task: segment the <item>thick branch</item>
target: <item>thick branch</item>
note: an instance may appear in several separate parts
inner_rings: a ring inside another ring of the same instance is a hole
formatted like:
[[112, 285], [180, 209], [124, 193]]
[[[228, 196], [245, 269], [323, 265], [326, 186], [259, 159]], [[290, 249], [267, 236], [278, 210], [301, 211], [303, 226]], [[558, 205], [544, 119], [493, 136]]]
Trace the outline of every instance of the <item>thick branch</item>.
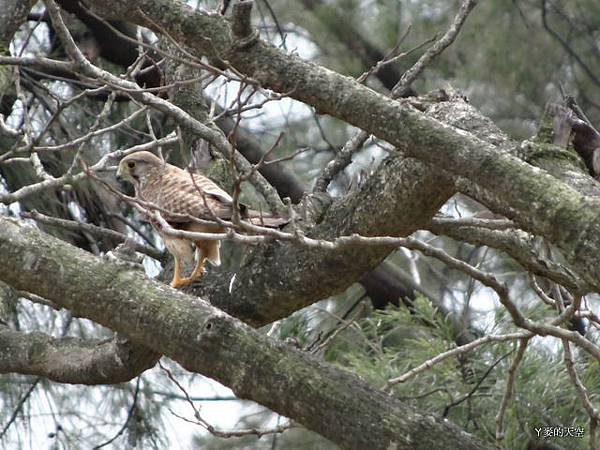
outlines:
[[426, 449], [444, 447], [450, 449], [480, 449], [491, 448], [468, 435], [447, 421], [420, 414], [347, 372], [333, 367], [282, 343], [273, 342], [200, 299], [188, 296], [151, 280], [125, 264], [103, 260], [32, 228], [20, 226], [10, 219], [0, 218], [0, 278], [17, 289], [26, 290], [45, 297], [70, 310], [75, 316], [86, 317], [172, 358], [189, 370], [214, 378], [228, 386], [240, 397], [254, 400], [305, 425], [345, 448], [356, 449]]
[[[278, 243], [264, 250], [264, 257], [257, 251], [246, 259], [246, 263], [235, 275], [235, 279], [231, 282], [232, 275], [208, 273], [192, 289], [194, 293], [207, 296], [215, 304], [237, 317], [246, 317], [254, 324], [262, 324], [288, 315], [291, 311], [342, 290], [356, 280], [356, 274], [370, 270], [390, 250], [378, 249], [325, 255], [319, 252], [296, 248], [292, 245]], [[428, 227], [428, 217], [452, 192], [437, 171], [412, 160], [403, 160], [400, 154], [392, 154], [357, 191], [337, 201], [318, 226], [315, 235], [323, 238], [353, 233], [372, 234], [406, 235], [421, 227]], [[427, 113], [444, 122], [477, 134], [480, 139], [499, 148], [508, 148], [516, 145], [488, 119], [480, 115], [476, 109], [462, 101], [435, 103]], [[468, 235], [473, 243], [489, 245], [509, 253], [526, 267], [545, 275], [559, 276], [561, 271], [549, 271], [516, 241], [511, 241], [515, 236], [505, 233], [485, 230]], [[551, 153], [536, 157], [535, 162], [579, 191], [587, 193], [598, 192], [598, 186], [572, 158], [565, 157], [557, 158]], [[288, 288], [301, 293], [288, 303], [274, 302], [269, 299], [285, 296]], [[457, 186], [479, 191], [481, 196], [487, 191], [463, 178]], [[492, 193], [489, 198], [504, 202], [506, 196]], [[567, 276], [559, 278], [569, 286], [574, 286], [574, 280]], [[290, 255], [289, 259], [271, 257], [274, 253]], [[483, 232], [488, 238], [484, 241], [480, 239]], [[234, 295], [229, 293], [230, 286]]]
[[[199, 279], [190, 289], [196, 294], [210, 299], [211, 303], [238, 317], [243, 318], [253, 325], [262, 325], [287, 316], [291, 313], [320, 299], [339, 293], [358, 280], [368, 271], [374, 268], [392, 251], [393, 247], [348, 247], [336, 250], [308, 249], [289, 242], [274, 242], [250, 250], [242, 266], [236, 273], [212, 273]], [[355, 233], [366, 236], [388, 235], [393, 236], [405, 236], [424, 226], [453, 192], [433, 170], [415, 160], [402, 158], [398, 153], [385, 160], [361, 187], [359, 191], [335, 202], [310, 230], [309, 237], [327, 239]]]
[[7, 53], [8, 45], [15, 33], [24, 21], [25, 21], [30, 10], [36, 1], [31, 0], [27, 1], [7, 0], [3, 0], [0, 4], [2, 7], [2, 11], [0, 14], [0, 42], [1, 46], [0, 51], [2, 53]]
[[468, 134], [444, 125], [397, 101], [393, 101], [345, 77], [269, 46], [260, 41], [251, 46], [240, 49], [235, 48], [228, 22], [223, 17], [201, 14], [179, 3], [162, 0], [145, 0], [137, 3], [138, 9], [130, 9], [129, 2], [114, 0], [106, 2], [92, 1], [96, 7], [109, 9], [153, 29], [152, 21], [158, 22], [174, 37], [202, 53], [228, 60], [234, 67], [257, 80], [264, 86], [282, 93], [291, 92], [291, 96], [313, 106], [323, 113], [328, 113], [359, 127], [397, 146], [408, 154], [470, 180], [480, 187], [469, 192], [479, 201], [492, 202], [497, 210], [514, 219], [525, 229], [543, 235], [559, 246], [566, 257], [590, 284], [600, 288], [600, 267], [595, 251], [600, 245], [600, 223], [597, 219], [599, 205], [559, 182], [555, 178], [520, 160], [508, 151], [503, 151]]
[[25, 333], [11, 330], [4, 326], [0, 328], [0, 373], [16, 373], [41, 376], [58, 382], [90, 385], [101, 384], [113, 384], [128, 381], [154, 365], [160, 356], [155, 352], [132, 343], [124, 339], [116, 337], [110, 340], [90, 341], [74, 338], [55, 338], [39, 332]]
[[[361, 278], [360, 282], [365, 288], [376, 306], [382, 308], [390, 301], [397, 303], [400, 297], [404, 301], [409, 297], [414, 299], [414, 286], [406, 288], [391, 271], [389, 267], [380, 266], [373, 271], [366, 274]], [[208, 120], [203, 99], [197, 86], [182, 85], [173, 89], [172, 102], [198, 120], [203, 121]], [[297, 203], [305, 189], [294, 175], [280, 167], [270, 165], [264, 167], [270, 172], [262, 172], [270, 181], [275, 179], [278, 192], [282, 195], [282, 187], [287, 193], [291, 187], [296, 194], [292, 199]], [[241, 152], [254, 163], [264, 157], [264, 152], [257, 141], [247, 132], [238, 127], [235, 131], [236, 143]], [[177, 63], [173, 65], [167, 62], [165, 69], [168, 83], [180, 77], [192, 79], [199, 76], [189, 68]], [[334, 271], [335, 276], [331, 276], [331, 280], [342, 281], [347, 286], [356, 280], [347, 276], [367, 270], [372, 266], [362, 268], [357, 260], [356, 269], [351, 273], [345, 272], [343, 277], [335, 267], [344, 267], [343, 262], [327, 268], [330, 273]], [[225, 284], [229, 282], [230, 273], [222, 283], [216, 283], [214, 279], [210, 278], [204, 284], [208, 286], [218, 286], [214, 290], [221, 298], [227, 292]], [[224, 116], [217, 122], [227, 135], [234, 130], [235, 121], [230, 118]], [[265, 270], [261, 272], [268, 283], [274, 284], [273, 280], [279, 280], [279, 276], [273, 276], [272, 271], [282, 267], [266, 267], [258, 262]], [[244, 272], [236, 275], [238, 282], [237, 286], [249, 284], [250, 278], [245, 278], [245, 273], [252, 277], [253, 282], [257, 282], [257, 273]], [[265, 290], [271, 292], [276, 296], [287, 294], [278, 282], [275, 287], [265, 285]], [[245, 295], [240, 301], [248, 311], [252, 304], [263, 300], [262, 296], [251, 300]], [[194, 148], [194, 143], [197, 137], [192, 135], [190, 144], [186, 142], [186, 148]], [[228, 296], [222, 307], [233, 308]], [[324, 286], [317, 282], [305, 282], [306, 286]], [[372, 217], [368, 220], [375, 219], [380, 222], [387, 221], [386, 217]], [[321, 298], [315, 295], [311, 296], [306, 295], [306, 299], [314, 301]], [[311, 277], [319, 274], [318, 269], [306, 274]], [[313, 255], [305, 251], [306, 255], [315, 259], [319, 256]], [[241, 316], [235, 316], [246, 321], [248, 314]], [[399, 197], [410, 194], [397, 192]], [[367, 187], [373, 192], [377, 192], [375, 187]], [[359, 222], [365, 219], [361, 217], [353, 222]], [[240, 143], [245, 144], [243, 149], [239, 147]], [[332, 216], [333, 220], [338, 220], [337, 216]], [[233, 314], [236, 309], [229, 309]], [[393, 177], [389, 172], [386, 176]], [[339, 289], [339, 284], [333, 289]], [[202, 294], [201, 290], [195, 293]], [[299, 303], [294, 303], [297, 308]]]

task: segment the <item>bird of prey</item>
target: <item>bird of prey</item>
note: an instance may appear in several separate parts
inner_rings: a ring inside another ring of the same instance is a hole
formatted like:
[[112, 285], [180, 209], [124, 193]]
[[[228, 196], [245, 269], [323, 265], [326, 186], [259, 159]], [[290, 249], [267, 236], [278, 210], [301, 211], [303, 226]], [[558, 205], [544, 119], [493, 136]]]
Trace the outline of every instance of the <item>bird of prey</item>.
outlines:
[[[223, 232], [224, 228], [214, 219], [231, 220], [234, 206], [232, 197], [208, 178], [188, 171], [167, 163], [152, 153], [140, 150], [125, 157], [119, 163], [117, 177], [133, 184], [137, 198], [153, 205], [169, 225], [176, 229], [194, 232], [213, 233]], [[201, 274], [205, 258], [216, 267], [220, 264], [220, 240], [190, 239], [171, 236], [164, 232], [156, 219], [150, 218], [150, 222], [162, 238], [167, 249], [174, 257], [174, 272], [171, 286], [175, 288], [189, 283]], [[279, 227], [288, 221], [283, 219], [269, 216], [261, 216], [241, 205], [239, 216], [256, 224], [273, 227]], [[192, 262], [195, 256], [196, 263], [190, 277], [181, 278], [181, 262]], [[199, 223], [192, 218], [202, 219], [213, 223]]]

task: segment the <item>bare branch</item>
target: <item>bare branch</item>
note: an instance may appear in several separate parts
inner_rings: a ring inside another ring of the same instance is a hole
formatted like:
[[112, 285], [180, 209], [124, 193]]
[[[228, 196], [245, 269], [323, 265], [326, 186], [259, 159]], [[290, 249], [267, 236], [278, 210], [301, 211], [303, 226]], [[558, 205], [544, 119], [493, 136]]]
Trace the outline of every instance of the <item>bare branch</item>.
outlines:
[[496, 441], [499, 446], [501, 446], [504, 436], [504, 420], [507, 407], [514, 394], [514, 384], [518, 367], [521, 362], [530, 339], [531, 335], [520, 337], [517, 352], [509, 369], [504, 395], [497, 414], [496, 417]]
[[499, 363], [510, 355], [513, 351], [512, 349], [510, 352], [506, 353], [500, 357], [492, 364], [488, 368], [485, 372], [469, 392], [457, 399], [452, 401], [451, 403], [445, 406], [443, 413], [443, 417], [447, 417], [448, 413], [451, 408], [460, 404], [472, 397], [477, 391], [483, 382], [490, 374], [493, 370]]
[[583, 406], [589, 417], [590, 428], [589, 433], [590, 450], [596, 449], [596, 432], [598, 424], [600, 420], [599, 412], [594, 406], [589, 396], [586, 388], [583, 384], [578, 374], [574, 364], [569, 340], [563, 339], [564, 362], [571, 381], [580, 397]]
[[121, 436], [126, 429], [128, 424], [130, 421], [137, 406], [137, 401], [140, 389], [141, 375], [137, 377], [136, 384], [134, 390], [131, 407], [129, 407], [126, 419], [121, 427], [113, 437], [102, 443], [98, 445], [94, 446], [92, 450], [97, 450], [111, 444], [113, 442], [120, 436]]
[[[53, 0], [47, 0], [48, 11], [53, 22], [57, 33], [70, 56], [75, 60], [76, 67], [85, 75], [99, 80], [117, 89], [126, 89], [132, 98], [171, 116], [200, 136], [208, 141], [227, 158], [233, 158], [238, 169], [243, 171], [249, 168], [250, 164], [235, 150], [218, 129], [212, 128], [199, 122], [187, 113], [166, 100], [145, 92], [134, 83], [119, 78], [95, 66], [86, 59], [73, 40], [61, 17], [59, 9]], [[251, 180], [264, 197], [274, 212], [280, 211], [283, 206], [275, 190], [260, 174], [256, 172], [252, 174]]]
[[[420, 414], [399, 401], [373, 388], [358, 377], [263, 336], [199, 298], [190, 296], [152, 280], [122, 264], [103, 260], [32, 228], [17, 225], [12, 220], [0, 217], [0, 277], [14, 288], [28, 290], [56, 302], [77, 316], [91, 319], [172, 358], [188, 370], [213, 378], [230, 387], [238, 397], [252, 399], [277, 412], [299, 422], [350, 449], [388, 449], [391, 443], [398, 442], [397, 447], [424, 450], [432, 448], [430, 436], [443, 433], [448, 449], [481, 450], [491, 447], [466, 434], [447, 421]], [[371, 420], [362, 424], [344, 419], [347, 415], [364, 415], [366, 410], [375, 415], [385, 414], [385, 420]], [[415, 434], [424, 437], [417, 442], [406, 436]], [[286, 392], [285, 396], [273, 395], [273, 392]], [[22, 270], [27, 266], [37, 270]]]
[[16, 191], [4, 194], [0, 194], [0, 203], [9, 204], [20, 200], [26, 197], [37, 193], [47, 189], [55, 189], [67, 185], [75, 184], [86, 178], [91, 173], [99, 172], [107, 169], [109, 160], [116, 159], [136, 151], [153, 148], [162, 145], [167, 145], [176, 142], [176, 137], [168, 136], [159, 140], [134, 146], [128, 149], [115, 151], [105, 155], [96, 163], [85, 171], [74, 175], [68, 172], [59, 177], [22, 187]]
[[[85, 231], [93, 235], [103, 238], [107, 238], [113, 241], [120, 242], [125, 242], [129, 237], [119, 232], [109, 229], [86, 223], [79, 221], [74, 221], [47, 216], [33, 210], [34, 211], [21, 213], [21, 217], [35, 220], [37, 222], [56, 226], [75, 231]], [[158, 260], [162, 260], [163, 253], [155, 248], [134, 242], [132, 242], [135, 250]]]
[[[393, 89], [391, 97], [395, 99], [402, 97], [409, 90], [410, 86], [430, 63], [437, 56], [454, 41], [466, 19], [468, 15], [475, 6], [478, 0], [464, 0], [448, 31], [426, 51], [412, 67], [403, 74], [400, 80]], [[352, 155], [358, 151], [364, 144], [369, 136], [368, 132], [361, 130], [354, 134], [351, 138], [338, 153], [333, 160], [329, 162], [316, 182], [313, 192], [322, 192], [326, 191], [327, 187], [337, 174], [343, 170], [351, 161]]]
[[116, 130], [136, 120], [141, 116], [146, 113], [147, 107], [143, 107], [138, 109], [127, 117], [116, 123], [106, 127], [94, 129], [79, 137], [63, 144], [51, 146], [35, 146], [34, 150], [39, 152], [50, 151], [58, 151], [68, 149], [77, 145], [86, 143], [87, 142], [94, 137]]
[[194, 404], [192, 399], [186, 390], [177, 380], [171, 371], [160, 362], [159, 363], [160, 368], [164, 371], [171, 382], [175, 384], [177, 388], [183, 395], [183, 397], [190, 406], [193, 411], [195, 420], [193, 421], [179, 415], [171, 411], [173, 415], [187, 422], [199, 425], [213, 435], [217, 437], [223, 438], [240, 437], [250, 435], [254, 435], [258, 437], [271, 434], [281, 433], [296, 426], [290, 421], [289, 423], [268, 429], [260, 429], [234, 430], [226, 431], [217, 429], [204, 419]]
[[38, 376], [31, 384], [21, 397], [14, 408], [11, 416], [0, 432], [0, 439], [4, 436], [12, 424], [16, 419], [19, 413], [33, 392], [38, 383], [42, 380]]
[[[11, 330], [3, 325], [0, 329], [0, 341], [4, 350], [0, 355], [0, 373], [19, 373], [39, 376], [60, 382], [92, 385], [117, 383], [127, 381], [154, 365], [159, 355], [147, 348], [132, 343], [121, 337], [101, 340], [95, 339], [86, 340], [69, 337], [56, 338], [40, 332], [25, 333]], [[61, 307], [57, 302], [52, 302]]]
[[533, 335], [532, 333], [524, 332], [518, 332], [520, 333], [515, 333], [500, 335], [489, 335], [475, 340], [467, 344], [460, 346], [439, 354], [400, 376], [388, 380], [385, 389], [388, 392], [394, 385], [406, 382], [413, 378], [417, 375], [429, 369], [435, 365], [451, 357], [457, 356], [468, 352], [485, 344], [492, 342], [501, 342], [522, 339]]
[[429, 64], [449, 46], [453, 43], [465, 22], [469, 14], [477, 4], [479, 0], [464, 0], [461, 5], [449, 28], [444, 35], [429, 48], [410, 69], [405, 72], [398, 83], [392, 91], [393, 98], [397, 98], [401, 97], [406, 93], [410, 86], [420, 75]]
[[560, 34], [551, 28], [547, 20], [547, 0], [542, 0], [541, 4], [542, 6], [542, 12], [541, 17], [543, 26], [547, 31], [569, 54], [577, 63], [595, 85], [600, 86], [600, 78], [595, 73], [593, 69], [588, 66], [588, 65]]

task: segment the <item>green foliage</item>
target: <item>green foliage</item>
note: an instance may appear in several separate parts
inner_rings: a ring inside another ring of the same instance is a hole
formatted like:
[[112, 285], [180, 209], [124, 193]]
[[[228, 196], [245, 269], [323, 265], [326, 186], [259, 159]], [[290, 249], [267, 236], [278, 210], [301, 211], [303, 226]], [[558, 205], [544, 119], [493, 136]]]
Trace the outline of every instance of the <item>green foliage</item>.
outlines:
[[[414, 86], [420, 94], [449, 83], [464, 91], [472, 103], [513, 136], [519, 137], [531, 135], [547, 101], [557, 99], [560, 83], [574, 96], [595, 124], [600, 118], [597, 75], [600, 71], [597, 44], [600, 40], [600, 3], [596, 0], [547, 1], [547, 25], [566, 39], [566, 48], [543, 27], [539, 0], [490, 0], [478, 3], [456, 42], [428, 67]], [[459, 6], [460, 1], [323, 0], [312, 10], [301, 8], [306, 2], [271, 2], [284, 31], [295, 38], [299, 48], [289, 47], [289, 52], [317, 48], [310, 57], [347, 75], [356, 76], [368, 69], [345, 40], [356, 37], [347, 31], [350, 27], [385, 54], [393, 48], [411, 23], [412, 30], [400, 50], [405, 51], [445, 32]], [[339, 334], [325, 352], [324, 359], [354, 371], [378, 386], [455, 346], [455, 327], [424, 298], [418, 297], [410, 311], [403, 307], [372, 311]], [[450, 358], [393, 389], [393, 394], [419, 409], [446, 415], [460, 426], [489, 440], [494, 440], [495, 416], [505, 390], [508, 370], [514, 355], [514, 343], [487, 345], [459, 358]], [[38, 386], [10, 432], [9, 442], [23, 448], [23, 436], [31, 434], [36, 415], [47, 414], [63, 429], [47, 443], [54, 448], [88, 448], [113, 436], [126, 420], [136, 382], [114, 386], [86, 388], [43, 382]], [[565, 369], [560, 346], [532, 341], [518, 370], [515, 395], [506, 412], [506, 448], [521, 449], [535, 426], [587, 426], [587, 418]], [[285, 136], [271, 157], [285, 157], [306, 146], [311, 150], [283, 164], [309, 187], [354, 129], [338, 119], [314, 114], [309, 107], [277, 103], [280, 114], [253, 111], [245, 121], [266, 151], [283, 130]], [[343, 293], [298, 312], [283, 321], [274, 336], [304, 348], [322, 341], [343, 324], [341, 320], [364, 296], [362, 289], [354, 286]], [[53, 216], [73, 218], [67, 205], [74, 202], [89, 222], [128, 232], [124, 226], [106, 218], [120, 212], [149, 234], [151, 229], [126, 209], [100, 197], [101, 189], [86, 181], [69, 192], [46, 191], [21, 202], [21, 209], [35, 209]], [[139, 407], [125, 434], [114, 444], [142, 448], [168, 448], [171, 443], [166, 432], [172, 399], [157, 396], [152, 382], [157, 375], [150, 370], [140, 385]], [[82, 151], [87, 163], [95, 163], [106, 151], [146, 142], [151, 130], [160, 138], [175, 128], [175, 122], [153, 111], [147, 123], [145, 115], [119, 129], [90, 140]], [[207, 449], [249, 448], [328, 449], [334, 445], [300, 427], [277, 436], [216, 439], [208, 434], [196, 437], [194, 445]], [[85, 133], [94, 125], [106, 99], [92, 96], [67, 107], [41, 144], [53, 145]], [[522, 270], [511, 260], [492, 250], [482, 269], [501, 274], [529, 318], [536, 320], [549, 318], [553, 312], [541, 302], [533, 302]], [[414, 264], [424, 284], [453, 298], [464, 294], [465, 303], [479, 286], [440, 263], [420, 260]], [[13, 312], [22, 328], [59, 334], [69, 317], [20, 301]], [[65, 98], [80, 91], [67, 81], [40, 80], [36, 95], [28, 95], [29, 113], [35, 132], [51, 117], [51, 110], [39, 98], [46, 88], [51, 94]], [[0, 377], [1, 423], [6, 423], [23, 394], [33, 381], [31, 377], [4, 375]], [[598, 362], [575, 352], [575, 365], [593, 403], [599, 404], [600, 382]], [[1, 164], [0, 182], [13, 192], [40, 179], [28, 165]], [[23, 110], [15, 107], [14, 69], [0, 67], [0, 112], [21, 119]], [[76, 149], [40, 153], [44, 166], [53, 176], [61, 176], [70, 165]], [[480, 258], [472, 246], [439, 237], [435, 245], [468, 262]], [[121, 98], [113, 104], [101, 127], [120, 122], [140, 106]], [[224, 264], [219, 270], [234, 272], [247, 249], [226, 242], [223, 246]], [[93, 338], [108, 336], [108, 331], [76, 319], [68, 331], [74, 337]], [[248, 414], [244, 409], [238, 428], [265, 428], [275, 417], [268, 412]], [[503, 333], [514, 329], [505, 308], [497, 308], [492, 323], [485, 332]], [[84, 249], [90, 244], [78, 233], [48, 229]], [[191, 147], [186, 139], [185, 151], [173, 150], [171, 161], [186, 165]], [[424, 48], [394, 63], [403, 72], [419, 58]], [[210, 176], [229, 181], [227, 162], [213, 166]], [[261, 199], [245, 183], [243, 201], [256, 208]], [[117, 75], [125, 69], [101, 59], [95, 62]], [[585, 448], [583, 440], [556, 441], [569, 448]], [[400, 252], [388, 260], [396, 267], [405, 268]], [[177, 373], [183, 385], [189, 387], [195, 378]], [[0, 139], [3, 152], [13, 146], [6, 137]], [[192, 107], [196, 97], [190, 96], [186, 105]], [[450, 408], [450, 404], [462, 398], [466, 400]], [[206, 112], [201, 107], [194, 111], [200, 116]], [[9, 54], [4, 44], [0, 54]], [[263, 19], [266, 29], [273, 24]], [[53, 56], [64, 55], [58, 48]], [[43, 45], [33, 53], [43, 53]]]
[[[431, 307], [429, 302], [421, 297], [416, 298], [412, 312], [403, 307], [390, 306], [384, 310], [376, 310], [369, 316], [359, 321], [358, 326], [350, 328], [338, 336], [335, 342], [326, 352], [325, 359], [340, 365], [351, 368], [376, 385], [384, 386], [389, 378], [408, 369], [412, 365], [422, 361], [446, 349], [449, 342], [452, 342], [452, 327]], [[447, 372], [449, 368], [443, 364], [435, 368], [441, 375]]]
[[[328, 361], [355, 371], [371, 383], [384, 387], [389, 380], [456, 346], [454, 332], [450, 323], [436, 311], [426, 299], [418, 297], [410, 313], [406, 308], [392, 306], [383, 311], [376, 311], [339, 335], [324, 355]], [[391, 393], [418, 409], [428, 411], [436, 415], [444, 415], [463, 428], [489, 441], [494, 441], [496, 415], [506, 388], [507, 375], [516, 347], [515, 343], [497, 343], [475, 349], [467, 354], [446, 359], [404, 383], [395, 385]], [[567, 427], [571, 426], [588, 427], [588, 420], [580, 400], [566, 372], [561, 348], [548, 348], [546, 343], [532, 341], [519, 367], [515, 383], [515, 395], [506, 412], [506, 448], [519, 449], [534, 433], [534, 427], [553, 426]], [[578, 355], [576, 366], [593, 400], [597, 400], [600, 389], [600, 374], [597, 361], [588, 360], [585, 355]], [[500, 313], [497, 324], [490, 332], [503, 333], [510, 331]], [[586, 441], [569, 439], [568, 448], [585, 448]], [[542, 307], [527, 312], [544, 316], [549, 312]]]

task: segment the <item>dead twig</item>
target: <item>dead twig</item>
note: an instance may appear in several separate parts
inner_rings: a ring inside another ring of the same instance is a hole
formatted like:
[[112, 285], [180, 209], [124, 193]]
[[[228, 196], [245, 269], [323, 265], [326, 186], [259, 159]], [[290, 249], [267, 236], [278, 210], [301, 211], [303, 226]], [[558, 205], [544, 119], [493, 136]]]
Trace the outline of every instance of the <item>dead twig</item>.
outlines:
[[183, 395], [185, 400], [190, 406], [192, 409], [195, 420], [191, 420], [175, 413], [171, 409], [170, 411], [173, 415], [187, 422], [199, 425], [213, 435], [222, 438], [228, 438], [252, 435], [259, 437], [270, 434], [281, 433], [295, 426], [292, 422], [269, 429], [257, 429], [255, 428], [243, 430], [236, 430], [228, 431], [218, 430], [203, 418], [202, 417], [199, 410], [194, 404], [192, 399], [185, 389], [177, 380], [171, 371], [159, 361], [159, 366], [167, 376], [171, 382], [173, 382]]
[[517, 352], [509, 369], [508, 374], [505, 391], [496, 417], [496, 430], [495, 434], [496, 438], [496, 442], [500, 447], [504, 437], [504, 419], [508, 405], [514, 394], [514, 384], [518, 367], [522, 360], [531, 336], [519, 338], [519, 342]]
[[[444, 51], [456, 38], [466, 19], [473, 8], [477, 5], [478, 0], [464, 0], [450, 27], [445, 34], [428, 49], [411, 68], [406, 71], [393, 89], [391, 97], [395, 99], [399, 98], [407, 93], [411, 85], [431, 62], [436, 57]], [[353, 135], [352, 137], [337, 154], [333, 160], [329, 162], [316, 182], [313, 192], [325, 192], [327, 188], [336, 175], [349, 165], [353, 155], [362, 147], [369, 137], [368, 133], [361, 130]]]

